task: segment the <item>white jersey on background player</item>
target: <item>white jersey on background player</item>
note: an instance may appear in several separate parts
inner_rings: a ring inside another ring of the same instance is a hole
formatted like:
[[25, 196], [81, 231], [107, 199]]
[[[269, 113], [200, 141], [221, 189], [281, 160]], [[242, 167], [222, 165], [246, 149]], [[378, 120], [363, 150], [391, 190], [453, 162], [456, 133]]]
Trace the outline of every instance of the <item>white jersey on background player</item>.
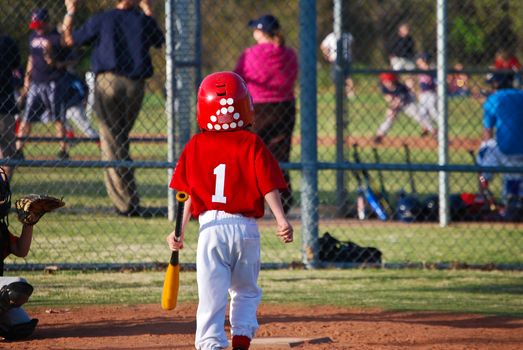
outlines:
[[[342, 62], [341, 69], [342, 74], [345, 80], [345, 93], [349, 98], [354, 96], [354, 83], [350, 75], [350, 65], [352, 61], [352, 47], [354, 39], [352, 34], [348, 32], [343, 32], [341, 35]], [[331, 65], [331, 77], [333, 81], [336, 81], [336, 75], [337, 69], [336, 65], [337, 53], [337, 39], [335, 33], [331, 32], [321, 42], [320, 46], [323, 56]]]
[[184, 149], [177, 163], [169, 186], [175, 190], [188, 192], [189, 196], [185, 209], [180, 242], [175, 241], [173, 232], [166, 238], [172, 250], [182, 249], [185, 228], [190, 216], [198, 218], [200, 226], [197, 251], [197, 278], [199, 299], [195, 343], [197, 349], [205, 350], [228, 348], [228, 342], [224, 327], [227, 302], [230, 294], [230, 320], [233, 349], [247, 350], [258, 326], [256, 315], [262, 293], [257, 284], [260, 267], [260, 234], [255, 220], [264, 215], [264, 204], [266, 200], [273, 213], [277, 223], [277, 233], [284, 243], [291, 242], [293, 238], [293, 229], [284, 214], [279, 192], [287, 187], [281, 170], [275, 158], [257, 135], [246, 128], [254, 122], [254, 108], [245, 83], [240, 76], [232, 72], [218, 72], [208, 76], [203, 80], [198, 92], [197, 121], [202, 132], [193, 136]]

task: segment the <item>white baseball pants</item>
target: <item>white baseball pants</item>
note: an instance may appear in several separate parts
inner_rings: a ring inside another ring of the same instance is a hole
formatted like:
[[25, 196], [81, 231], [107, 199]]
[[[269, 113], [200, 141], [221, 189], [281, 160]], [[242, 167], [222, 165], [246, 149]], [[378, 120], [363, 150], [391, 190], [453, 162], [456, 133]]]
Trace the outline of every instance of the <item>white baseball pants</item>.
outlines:
[[226, 310], [229, 293], [230, 297], [229, 317], [231, 326], [231, 335], [243, 335], [252, 339], [259, 326], [256, 317], [257, 309], [261, 299], [262, 292], [257, 283], [260, 267], [260, 236], [257, 224], [255, 219], [220, 211], [212, 210], [201, 214], [199, 218], [200, 228], [197, 251], [197, 276], [199, 303], [197, 313], [197, 327], [195, 339], [196, 349], [207, 350], [224, 349], [228, 347], [228, 342], [224, 327]]

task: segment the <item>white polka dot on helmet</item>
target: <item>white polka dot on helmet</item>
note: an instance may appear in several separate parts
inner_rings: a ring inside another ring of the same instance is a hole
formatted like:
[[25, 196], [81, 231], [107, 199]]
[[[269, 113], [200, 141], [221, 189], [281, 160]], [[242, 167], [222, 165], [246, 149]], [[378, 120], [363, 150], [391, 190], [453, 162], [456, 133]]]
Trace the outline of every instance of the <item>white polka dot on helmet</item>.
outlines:
[[232, 131], [245, 128], [254, 123], [254, 106], [246, 85], [243, 79], [236, 73], [228, 71], [213, 73], [204, 78], [199, 88], [196, 115], [198, 124], [201, 130], [212, 131]]

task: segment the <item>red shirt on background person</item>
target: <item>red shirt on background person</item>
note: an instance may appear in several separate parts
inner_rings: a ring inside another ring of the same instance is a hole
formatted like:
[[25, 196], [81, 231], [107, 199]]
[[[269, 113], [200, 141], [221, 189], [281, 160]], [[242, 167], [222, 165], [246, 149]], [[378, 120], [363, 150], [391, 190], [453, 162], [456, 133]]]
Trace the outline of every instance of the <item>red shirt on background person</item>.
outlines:
[[495, 54], [494, 68], [498, 70], [508, 69], [516, 71], [520, 70], [522, 66], [519, 60], [512, 54], [505, 50], [500, 50]]

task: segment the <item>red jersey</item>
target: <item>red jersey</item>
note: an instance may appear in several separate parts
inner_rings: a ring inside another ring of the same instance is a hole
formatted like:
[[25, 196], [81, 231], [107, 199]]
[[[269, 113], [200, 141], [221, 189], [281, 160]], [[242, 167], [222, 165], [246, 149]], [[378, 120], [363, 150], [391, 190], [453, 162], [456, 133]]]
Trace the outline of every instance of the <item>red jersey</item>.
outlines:
[[195, 217], [208, 210], [219, 210], [234, 214], [241, 214], [247, 217], [258, 218], [264, 216], [264, 195], [276, 189], [286, 189], [287, 186], [278, 162], [260, 138], [254, 133], [247, 130], [239, 130], [231, 132], [204, 132], [194, 135], [186, 145], [177, 163], [170, 183], [170, 187], [179, 191], [186, 191], [191, 197], [191, 213]]
[[513, 56], [505, 60], [498, 58], [495, 61], [495, 68], [498, 69], [510, 69], [517, 70], [521, 69], [521, 64], [517, 58]]

